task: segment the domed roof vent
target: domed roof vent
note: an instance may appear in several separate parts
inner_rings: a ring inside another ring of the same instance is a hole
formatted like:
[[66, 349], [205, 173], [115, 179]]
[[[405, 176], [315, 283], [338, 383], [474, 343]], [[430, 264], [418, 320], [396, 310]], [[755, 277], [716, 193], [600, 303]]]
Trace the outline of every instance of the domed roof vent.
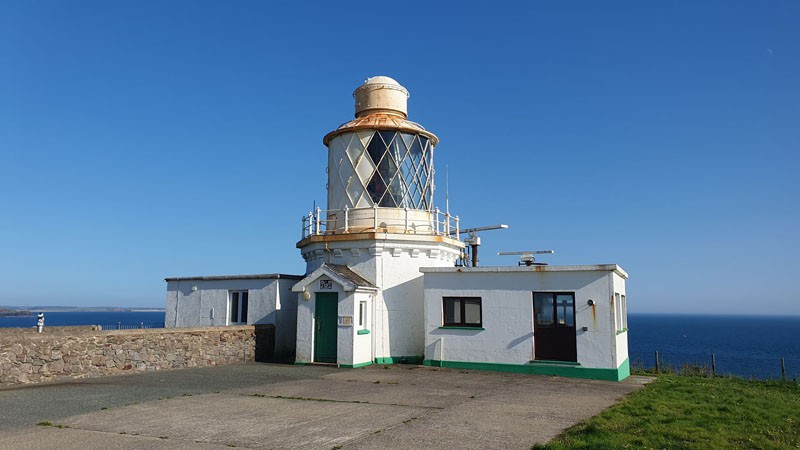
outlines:
[[355, 101], [355, 117], [360, 117], [376, 113], [386, 114], [398, 116], [404, 119], [407, 117], [407, 100], [409, 97], [409, 92], [395, 80], [386, 76], [376, 76], [366, 79], [364, 84], [356, 89], [353, 94]]

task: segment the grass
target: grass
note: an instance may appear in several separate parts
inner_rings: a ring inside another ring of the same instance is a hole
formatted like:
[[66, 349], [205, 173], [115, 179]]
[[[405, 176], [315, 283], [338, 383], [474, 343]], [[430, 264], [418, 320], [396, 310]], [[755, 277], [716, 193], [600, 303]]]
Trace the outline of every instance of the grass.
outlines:
[[725, 377], [710, 377], [664, 374], [641, 390], [631, 394], [618, 404], [598, 415], [569, 429], [547, 444], [533, 446], [534, 450], [584, 449], [776, 449], [800, 449], [800, 384], [793, 381], [754, 381]]

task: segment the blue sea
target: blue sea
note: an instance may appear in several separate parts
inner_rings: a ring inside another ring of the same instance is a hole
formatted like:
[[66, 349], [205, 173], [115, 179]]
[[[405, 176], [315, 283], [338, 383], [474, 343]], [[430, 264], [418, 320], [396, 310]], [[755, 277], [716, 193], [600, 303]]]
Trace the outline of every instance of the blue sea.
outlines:
[[[668, 365], [679, 370], [685, 363], [711, 366], [711, 353], [715, 354], [717, 372], [749, 378], [772, 379], [781, 378], [780, 357], [784, 358], [788, 378], [800, 379], [800, 317], [671, 315], [629, 314], [629, 354], [632, 367], [653, 367], [655, 350], [659, 352], [661, 366]], [[55, 312], [45, 313], [46, 326], [90, 325], [99, 323], [105, 329], [146, 327], [151, 328], [163, 327], [165, 312]], [[24, 317], [0, 317], [0, 327], [33, 327], [36, 323], [36, 316]]]
[[735, 375], [746, 378], [777, 379], [781, 377], [780, 357], [784, 358], [787, 378], [800, 379], [800, 316], [729, 316], [630, 314], [628, 322], [629, 328], [629, 355], [632, 368], [642, 365], [647, 368], [654, 367], [655, 351], [659, 352], [660, 365], [667, 364], [678, 370], [685, 364], [697, 364], [711, 367], [711, 354], [715, 354], [717, 374]]
[[[45, 326], [103, 325], [103, 329], [130, 328], [144, 327], [149, 328], [163, 328], [165, 316], [164, 311], [121, 311], [119, 312], [45, 312]], [[36, 326], [38, 316], [34, 315], [22, 317], [16, 316], [0, 317], [0, 328], [13, 327], [22, 327], [26, 328]]]

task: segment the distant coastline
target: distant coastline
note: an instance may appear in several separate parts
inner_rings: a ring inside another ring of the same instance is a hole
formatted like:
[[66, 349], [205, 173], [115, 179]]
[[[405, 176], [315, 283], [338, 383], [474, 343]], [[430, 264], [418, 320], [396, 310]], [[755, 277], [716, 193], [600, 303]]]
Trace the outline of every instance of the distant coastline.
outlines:
[[[61, 306], [0, 306], [0, 316], [18, 316], [31, 315], [35, 312], [164, 312], [165, 308], [147, 307], [83, 307]], [[17, 312], [23, 312], [26, 314], [18, 314]]]
[[19, 316], [31, 316], [34, 314], [29, 310], [23, 310], [19, 309], [11, 308], [0, 307], [0, 316], [10, 317]]

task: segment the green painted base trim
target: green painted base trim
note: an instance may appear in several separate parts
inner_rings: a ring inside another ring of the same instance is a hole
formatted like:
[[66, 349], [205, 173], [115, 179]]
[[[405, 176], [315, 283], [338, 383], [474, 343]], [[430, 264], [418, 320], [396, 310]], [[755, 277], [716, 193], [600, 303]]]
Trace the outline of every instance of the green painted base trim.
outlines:
[[626, 359], [618, 368], [618, 380], [621, 381], [630, 376], [630, 367], [629, 360], [627, 357]]
[[424, 360], [423, 364], [427, 366], [473, 370], [485, 370], [516, 373], [557, 376], [610, 381], [620, 381], [628, 377], [630, 373], [629, 362], [627, 358], [617, 369], [609, 369], [587, 368], [579, 366], [567, 366], [548, 364], [537, 365], [533, 364], [510, 364], [477, 362], [455, 361]]
[[303, 361], [296, 361], [295, 360], [294, 365], [307, 365], [310, 363]]
[[533, 360], [528, 363], [531, 364], [542, 364], [553, 365], [574, 366], [580, 366], [580, 363], [567, 361], [547, 360]]
[[339, 367], [344, 368], [348, 368], [353, 369], [371, 365], [373, 364], [372, 360], [367, 362], [360, 363], [349, 365], [351, 364], [340, 364]]
[[363, 335], [370, 334], [370, 330], [367, 329], [357, 330], [357, 335]]
[[616, 335], [618, 335], [628, 332], [628, 331], [627, 327], [626, 329], [623, 329], [616, 332]]
[[455, 326], [440, 326], [439, 329], [445, 329], [466, 330], [485, 330], [485, 328], [481, 327], [475, 327]]
[[413, 355], [415, 356], [402, 356], [380, 357], [375, 357], [375, 364], [409, 364], [422, 365], [425, 356]]

